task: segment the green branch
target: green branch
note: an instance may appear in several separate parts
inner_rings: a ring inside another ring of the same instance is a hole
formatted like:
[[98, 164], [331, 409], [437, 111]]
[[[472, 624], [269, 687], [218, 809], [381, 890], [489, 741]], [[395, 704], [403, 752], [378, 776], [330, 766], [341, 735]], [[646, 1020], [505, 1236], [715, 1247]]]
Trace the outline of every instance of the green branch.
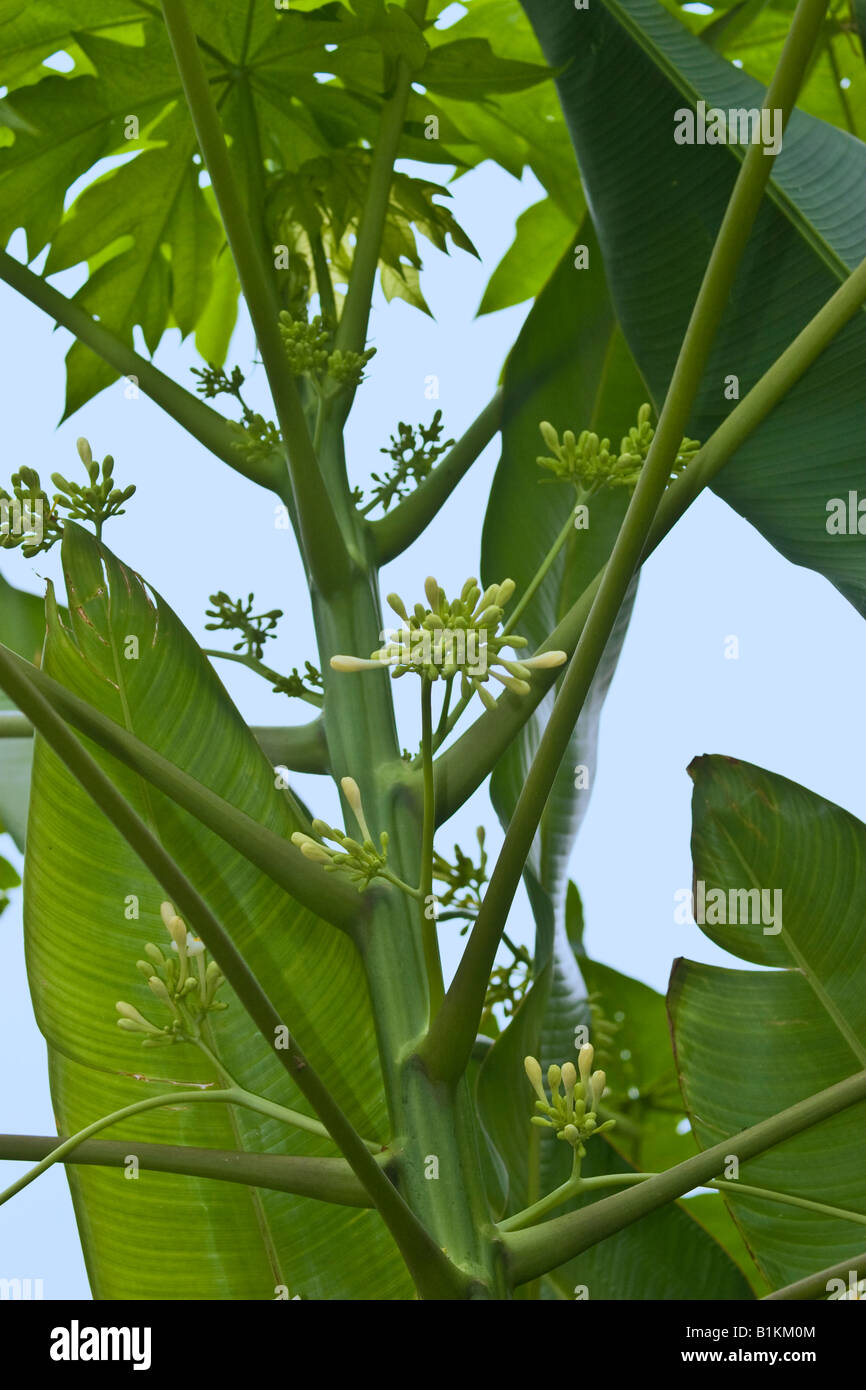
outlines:
[[25, 716], [12, 712], [2, 711], [0, 715], [0, 739], [5, 738], [16, 739], [33, 737], [33, 728], [29, 720]]
[[433, 853], [435, 826], [435, 799], [433, 772], [432, 682], [424, 676], [421, 683], [422, 721], [423, 807], [423, 821], [421, 855], [421, 873], [419, 890], [422, 940], [430, 999], [430, 1018], [434, 1016], [443, 1001], [444, 985], [438, 941], [437, 925], [432, 891]]
[[[800, 379], [866, 301], [866, 263], [865, 259], [811, 320], [711, 436], [681, 475], [668, 487], [656, 513], [641, 559], [645, 561], [701, 492]], [[483, 782], [557, 677], [556, 671], [534, 675], [532, 694], [520, 698], [507, 694], [499, 698], [496, 711], [486, 712], [436, 761], [437, 823], [442, 825]], [[603, 566], [540, 649], [575, 650], [605, 570]]]
[[291, 486], [298, 522], [300, 543], [313, 580], [324, 595], [346, 583], [351, 569], [348, 552], [320, 471], [298, 391], [288, 365], [279, 329], [279, 305], [274, 284], [268, 276], [236, 185], [226, 144], [194, 32], [181, 0], [162, 0], [163, 14], [198, 141], [211, 182], [257, 340], [287, 452]]
[[[395, 161], [403, 129], [413, 73], [404, 57], [397, 60], [393, 90], [382, 108], [379, 129], [373, 152], [365, 203], [360, 219], [347, 292], [335, 340], [336, 349], [362, 353], [366, 346], [367, 330], [376, 274], [389, 203]], [[423, 23], [425, 0], [409, 0], [406, 10], [417, 23]]]
[[[225, 660], [243, 665], [253, 672], [277, 687], [284, 683], [285, 677], [249, 653], [223, 651], [215, 649], [201, 648], [203, 654], [210, 659]], [[300, 692], [293, 692], [290, 698], [298, 698], [318, 708], [323, 706], [323, 696], [313, 691], [304, 690]]]
[[866, 1275], [866, 1251], [862, 1254], [849, 1258], [766, 1295], [761, 1301], [796, 1301], [825, 1299], [827, 1295], [827, 1285], [831, 1279], [841, 1279], [846, 1282], [853, 1274], [856, 1280]]
[[487, 445], [501, 428], [503, 395], [501, 387], [459, 440], [419, 486], [391, 512], [370, 524], [376, 550], [377, 561], [381, 565], [393, 560], [421, 535]]
[[[284, 766], [291, 771], [324, 774], [328, 772], [327, 751], [323, 720], [318, 718], [302, 726], [251, 726], [250, 731], [273, 767]], [[2, 711], [0, 715], [0, 738], [33, 738], [34, 730], [29, 720], [17, 713]], [[121, 726], [115, 725], [115, 729], [121, 730]]]
[[730, 1157], [737, 1157], [742, 1162], [759, 1155], [866, 1098], [866, 1072], [861, 1072], [719, 1143], [668, 1170], [580, 1210], [526, 1230], [507, 1233], [502, 1236], [509, 1254], [512, 1280], [516, 1286], [546, 1273], [619, 1231], [715, 1178]]
[[[57, 1161], [67, 1164], [124, 1168], [133, 1154], [141, 1169], [230, 1182], [303, 1196], [339, 1205], [370, 1208], [372, 1201], [344, 1159], [325, 1157], [305, 1157], [181, 1146], [133, 1141], [85, 1140]], [[41, 1160], [58, 1147], [57, 1137], [18, 1135], [0, 1135], [0, 1160], [23, 1161]], [[382, 1154], [378, 1162], [393, 1162], [391, 1154]]]
[[[547, 799], [648, 538], [688, 422], [688, 418], [774, 163], [761, 145], [752, 145], [744, 159], [721, 225], [680, 350], [653, 440], [588, 616], [522, 788], [480, 910], [452, 984], [419, 1052], [432, 1077], [450, 1081], [462, 1074], [470, 1058], [495, 956]], [[784, 130], [829, 0], [799, 0], [786, 43], [764, 105], [781, 111]]]
[[330, 772], [324, 721], [321, 717], [303, 725], [282, 727], [278, 726], [252, 727], [251, 731], [272, 767], [284, 766], [291, 771], [324, 774]]
[[73, 335], [124, 377], [134, 376], [143, 393], [213, 454], [248, 479], [281, 495], [284, 491], [284, 462], [277, 457], [252, 465], [237, 447], [237, 439], [226, 420], [216, 411], [172, 380], [93, 318], [83, 309], [4, 251], [0, 251], [0, 278]]
[[[196, 935], [200, 937], [270, 1047], [278, 1036], [282, 1038], [288, 1027], [213, 912], [161, 844], [8, 653], [0, 647], [0, 685], [26, 715], [79, 782], [152, 873]], [[440, 1299], [459, 1297], [469, 1282], [451, 1263], [414, 1216], [305, 1057], [291, 1033], [285, 1047], [274, 1048], [275, 1055], [312, 1108], [366, 1190], [391, 1233], [423, 1298]]]
[[366, 912], [366, 903], [353, 888], [323, 873], [281, 836], [237, 808], [50, 677], [0, 644], [0, 688], [5, 686], [7, 672], [28, 689], [38, 693], [60, 717], [157, 788], [250, 861], [302, 905], [344, 931], [351, 932]]

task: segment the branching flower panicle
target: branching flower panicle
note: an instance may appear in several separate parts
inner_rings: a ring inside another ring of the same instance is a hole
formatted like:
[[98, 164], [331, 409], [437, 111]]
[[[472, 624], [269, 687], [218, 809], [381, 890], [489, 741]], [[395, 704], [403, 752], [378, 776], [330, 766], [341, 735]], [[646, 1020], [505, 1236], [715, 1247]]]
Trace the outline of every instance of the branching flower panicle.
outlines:
[[[386, 512], [392, 502], [406, 496], [426, 478], [440, 457], [456, 443], [452, 438], [440, 443], [442, 428], [442, 410], [437, 410], [429, 426], [419, 425], [414, 428], [402, 421], [398, 423], [398, 433], [390, 436], [390, 446], [379, 451], [392, 459], [395, 466], [381, 476], [374, 472], [371, 477], [375, 487], [371, 489], [371, 498], [361, 509], [362, 515], [368, 515], [379, 504]], [[361, 491], [356, 489], [355, 500], [359, 505], [363, 499]]]
[[[539, 429], [551, 454], [537, 457], [537, 463], [553, 475], [548, 481], [570, 482], [582, 497], [591, 496], [603, 488], [635, 487], [655, 433], [650, 421], [651, 407], [646, 403], [639, 408], [637, 422], [622, 439], [618, 451], [611, 447], [611, 439], [601, 438], [593, 431], [583, 430], [577, 438], [572, 430], [565, 430], [561, 440], [556, 429], [548, 422], [541, 422]], [[671, 478], [676, 477], [688, 464], [701, 447], [698, 442], [684, 436], [671, 469]]]
[[282, 446], [282, 437], [276, 424], [251, 409], [244, 399], [242, 393], [245, 377], [239, 367], [234, 366], [230, 375], [222, 368], [210, 364], [204, 368], [192, 368], [192, 373], [200, 379], [197, 389], [204, 399], [212, 399], [222, 395], [229, 395], [235, 398], [241, 406], [242, 421], [228, 421], [229, 426], [236, 437], [235, 446], [244, 456], [248, 463], [252, 465], [266, 462]]
[[483, 827], [477, 827], [476, 834], [479, 846], [479, 861], [477, 866], [470, 856], [464, 853], [459, 845], [454, 845], [454, 863], [452, 864], [434, 849], [432, 860], [432, 878], [438, 882], [446, 885], [445, 890], [438, 895], [440, 908], [449, 910], [452, 916], [466, 916], [471, 919], [477, 914], [481, 904], [481, 890], [487, 879], [487, 854], [485, 848], [485, 831]]
[[204, 625], [207, 631], [223, 630], [240, 632], [242, 638], [232, 646], [233, 651], [240, 652], [261, 661], [265, 642], [273, 636], [278, 621], [283, 615], [283, 610], [272, 610], [259, 615], [253, 615], [254, 594], [250, 593], [245, 605], [241, 599], [233, 600], [223, 591], [210, 596], [209, 602], [214, 606], [206, 611], [207, 616], [218, 620]]
[[589, 1138], [612, 1128], [616, 1121], [611, 1119], [598, 1124], [598, 1106], [605, 1089], [606, 1080], [604, 1071], [592, 1071], [594, 1051], [591, 1044], [586, 1044], [579, 1050], [577, 1070], [570, 1061], [561, 1066], [553, 1065], [548, 1069], [547, 1079], [550, 1099], [545, 1091], [541, 1066], [536, 1058], [528, 1055], [524, 1060], [526, 1075], [537, 1096], [532, 1124], [538, 1127], [552, 1129], [556, 1137], [570, 1144], [580, 1159], [585, 1155], [584, 1144]]
[[517, 695], [529, 694], [532, 670], [559, 666], [567, 660], [566, 652], [549, 651], [528, 659], [506, 659], [501, 652], [506, 648], [518, 649], [527, 645], [527, 639], [513, 634], [503, 635], [498, 632], [504, 616], [504, 608], [516, 589], [512, 579], [490, 586], [482, 593], [476, 579], [467, 580], [458, 599], [448, 600], [435, 578], [425, 580], [426, 607], [418, 602], [411, 614], [398, 594], [388, 594], [388, 604], [405, 625], [388, 636], [387, 644], [367, 658], [339, 654], [331, 658], [331, 668], [342, 673], [375, 670], [389, 664], [394, 679], [411, 672], [429, 681], [461, 679], [461, 694], [467, 699], [476, 689], [487, 708], [495, 708], [495, 700], [485, 684], [491, 677]]
[[170, 1014], [169, 1021], [160, 1027], [124, 1000], [117, 1003], [118, 1027], [127, 1032], [143, 1034], [142, 1046], [151, 1047], [198, 1041], [201, 1025], [209, 1013], [226, 1010], [228, 1005], [214, 998], [225, 980], [216, 961], [208, 961], [205, 945], [190, 933], [170, 902], [163, 902], [160, 909], [162, 920], [171, 941], [170, 952], [164, 953], [156, 944], [148, 943], [143, 950], [146, 958], [135, 962], [158, 1004]]

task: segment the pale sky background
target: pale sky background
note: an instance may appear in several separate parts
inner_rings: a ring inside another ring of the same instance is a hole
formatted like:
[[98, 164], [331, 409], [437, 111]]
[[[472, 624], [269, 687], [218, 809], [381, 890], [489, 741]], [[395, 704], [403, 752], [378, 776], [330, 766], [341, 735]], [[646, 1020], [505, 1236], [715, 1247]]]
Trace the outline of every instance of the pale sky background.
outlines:
[[[622, 658], [603, 714], [598, 778], [571, 868], [585, 902], [589, 954], [664, 990], [674, 956], [735, 964], [689, 924], [674, 924], [674, 893], [690, 885], [688, 763], [697, 753], [728, 753], [782, 773], [866, 818], [861, 728], [865, 644], [863, 623], [843, 598], [819, 576], [791, 565], [717, 498], [707, 495], [697, 502], [645, 568]], [[110, 388], [60, 428], [68, 335], [2, 285], [2, 396], [5, 442], [2, 481], [21, 463], [77, 476], [76, 436], [88, 436], [95, 456], [114, 453], [118, 480], [139, 485], [126, 517], [107, 527], [107, 543], [160, 591], [203, 645], [220, 645], [203, 629], [210, 592], [255, 593], [260, 610], [281, 606], [287, 614], [267, 654], [270, 665], [287, 671], [315, 653], [301, 570], [290, 533], [274, 529], [274, 499], [212, 458], [145, 399], [126, 400], [122, 383]], [[515, 216], [541, 195], [531, 175], [521, 183], [487, 165], [454, 185], [454, 211], [483, 255], [481, 264], [459, 251], [448, 258], [426, 247], [423, 285], [435, 322], [396, 300], [389, 308], [378, 297], [371, 332], [378, 351], [350, 422], [349, 444], [355, 482], [383, 461], [378, 451], [401, 418], [424, 422], [441, 406], [447, 435], [459, 436], [490, 396], [528, 305], [477, 320], [472, 317], [489, 274], [512, 239]], [[43, 1042], [33, 1020], [24, 972], [19, 894], [0, 922], [0, 1121], [4, 1132], [53, 1132]], [[43, 1278], [47, 1299], [90, 1297], [64, 1175], [56, 1168], [0, 1210], [0, 1276]], [[481, 523], [498, 452], [494, 443], [469, 473], [429, 532], [383, 574], [383, 593], [395, 588], [413, 602], [430, 571], [451, 591], [478, 570]], [[251, 724], [285, 722], [285, 702], [246, 669], [222, 662], [219, 673]], [[493, 850], [502, 839], [483, 791], [439, 835], [446, 851], [457, 840], [474, 850], [474, 826], [485, 823]], [[31, 562], [3, 553], [1, 570], [11, 582], [41, 592], [40, 577], [59, 579], [59, 547]], [[190, 386], [194, 350], [169, 333], [156, 358], [158, 365]], [[310, 806], [327, 818], [337, 801], [321, 778], [297, 776], [293, 781]], [[417, 741], [414, 686], [399, 682], [405, 744]], [[252, 338], [242, 323], [229, 360], [247, 368]], [[457, 924], [442, 924], [447, 968], [456, 964]], [[528, 910], [521, 896], [514, 935], [532, 940]], [[440, 380], [439, 402], [425, 400], [424, 379], [434, 373]], [[68, 294], [80, 284], [80, 271], [54, 280]], [[739, 638], [739, 660], [723, 657], [729, 635]], [[2, 1186], [24, 1166], [2, 1164]], [[309, 707], [297, 705], [289, 716], [302, 723]], [[23, 239], [16, 236], [9, 251], [23, 258]], [[9, 840], [0, 836], [0, 850], [15, 859]]]

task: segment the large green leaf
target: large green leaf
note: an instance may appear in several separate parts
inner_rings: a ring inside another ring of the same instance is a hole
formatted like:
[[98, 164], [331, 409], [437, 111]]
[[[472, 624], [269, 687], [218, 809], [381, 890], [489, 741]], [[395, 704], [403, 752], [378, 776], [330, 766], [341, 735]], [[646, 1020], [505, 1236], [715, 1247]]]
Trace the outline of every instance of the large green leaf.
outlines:
[[[726, 62], [652, 0], [599, 0], [586, 10], [534, 0], [522, 0], [550, 64], [560, 68], [558, 87], [603, 251], [614, 304], [634, 357], [658, 403], [664, 395], [706, 263], [743, 154], [734, 145], [680, 145], [674, 141], [675, 112], [702, 101], [722, 109], [760, 107], [765, 90], [760, 83]], [[732, 408], [724, 394], [725, 378], [734, 373], [744, 395], [866, 254], [866, 148], [849, 134], [795, 111], [727, 307], [688, 426], [689, 435], [704, 440]], [[844, 330], [717, 477], [713, 488], [791, 560], [824, 573], [861, 611], [866, 611], [866, 537], [827, 534], [827, 503], [862, 485], [866, 390], [862, 367], [866, 345], [866, 316], [862, 313]]]
[[[24, 848], [32, 757], [32, 740], [28, 738], [0, 738], [0, 825], [10, 833], [20, 849]], [[0, 641], [29, 660], [39, 662], [45, 632], [44, 603], [36, 596], [14, 588], [0, 574]], [[0, 712], [14, 708], [5, 693], [0, 690]]]
[[[200, 344], [218, 364], [226, 351], [227, 333], [216, 330], [215, 317], [232, 321], [238, 288], [201, 166], [165, 26], [149, 7], [108, 0], [85, 6], [74, 24], [67, 7], [36, 6], [32, 15], [0, 13], [0, 65], [11, 66], [16, 127], [0, 129], [0, 245], [19, 226], [26, 231], [28, 260], [51, 243], [47, 274], [86, 262], [90, 275], [74, 299], [130, 346], [138, 326], [151, 353], [171, 325], [185, 335], [203, 323]], [[347, 275], [357, 231], [391, 63], [400, 56], [418, 73], [430, 57], [432, 85], [459, 88], [466, 54], [478, 56], [481, 40], [465, 39], [433, 51], [405, 9], [376, 0], [283, 8], [234, 0], [225, 6], [197, 3], [189, 6], [214, 98], [226, 131], [240, 187], [250, 202], [257, 232], [268, 244], [288, 244], [293, 265], [278, 287], [290, 309], [312, 281], [312, 255], [306, 235], [323, 229], [295, 216], [296, 179], [327, 197], [320, 210], [327, 250], [342, 281]], [[460, 245], [472, 247], [445, 208], [425, 196], [420, 211], [407, 210], [407, 187], [418, 198], [430, 188], [404, 176], [403, 198], [391, 200], [381, 258], [385, 287], [423, 308], [413, 227], [444, 249], [446, 232]], [[463, 166], [484, 157], [428, 94], [415, 94], [401, 137], [398, 155]], [[116, 377], [88, 348], [76, 343], [68, 354], [67, 415]], [[544, 66], [497, 57], [484, 47], [485, 85], [510, 89], [546, 78]], [[64, 213], [70, 187], [109, 156], [115, 165], [85, 187]], [[62, 47], [75, 65], [68, 74], [49, 73], [37, 60]], [[427, 139], [426, 122], [431, 113], [441, 121], [436, 140]], [[452, 136], [461, 144], [457, 154], [447, 146]]]
[[[157, 909], [164, 894], [43, 742], [36, 741], [25, 902], [28, 969], [38, 1022], [49, 1043], [55, 1109], [61, 1131], [72, 1131], [104, 1112], [182, 1082], [213, 1080], [210, 1065], [190, 1046], [147, 1052], [114, 1025], [114, 1003], [124, 998], [148, 1012], [149, 992], [134, 966], [148, 940], [164, 938]], [[98, 1298], [272, 1298], [277, 1283], [304, 1297], [331, 1299], [411, 1297], [402, 1265], [378, 1215], [186, 1178], [141, 1176], [135, 1185], [107, 1170], [68, 1170], [94, 1292]], [[70, 524], [64, 534], [63, 559], [71, 616], [65, 627], [50, 596], [45, 668], [51, 675], [269, 828], [287, 836], [301, 823], [292, 796], [276, 788], [274, 774], [210, 666], [164, 601], [86, 532]], [[370, 1009], [360, 958], [347, 937], [305, 911], [193, 819], [98, 750], [93, 751], [222, 920], [321, 1075], [365, 1137], [385, 1140], [387, 1125]], [[334, 1152], [327, 1141], [216, 1106], [189, 1106], [184, 1110], [155, 1112], [117, 1128], [118, 1137], [149, 1139], [221, 1147], [300, 1153]], [[284, 1071], [235, 999], [213, 1028], [214, 1044], [227, 1069], [249, 1088], [300, 1109], [308, 1108], [288, 1085]]]
[[[675, 966], [668, 995], [682, 1089], [696, 1135], [704, 1148], [860, 1070], [866, 1062], [866, 953], [862, 929], [866, 912], [866, 827], [848, 812], [784, 778], [737, 760], [714, 756], [698, 759], [690, 768], [694, 781], [692, 846], [700, 927], [709, 938], [743, 959], [775, 969], [760, 972], [732, 970], [680, 961]], [[866, 1208], [862, 1176], [865, 1107], [861, 1103], [740, 1167], [741, 1181], [865, 1214]], [[736, 1197], [730, 1207], [756, 1260], [774, 1288], [861, 1251], [862, 1226], [754, 1197]], [[745, 893], [767, 894], [747, 901]]]

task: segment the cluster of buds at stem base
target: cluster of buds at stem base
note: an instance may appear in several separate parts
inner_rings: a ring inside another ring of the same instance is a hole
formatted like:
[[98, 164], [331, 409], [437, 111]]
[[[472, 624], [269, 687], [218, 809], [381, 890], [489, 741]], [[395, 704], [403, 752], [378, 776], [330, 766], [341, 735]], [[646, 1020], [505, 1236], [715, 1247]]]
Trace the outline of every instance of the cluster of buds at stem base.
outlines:
[[548, 1070], [549, 1099], [544, 1087], [542, 1069], [536, 1057], [527, 1056], [524, 1060], [526, 1074], [538, 1098], [535, 1103], [536, 1115], [530, 1120], [533, 1125], [554, 1130], [556, 1137], [570, 1144], [580, 1159], [585, 1155], [584, 1142], [594, 1135], [602, 1133], [614, 1126], [615, 1120], [598, 1123], [598, 1105], [604, 1091], [606, 1082], [605, 1073], [600, 1070], [592, 1072], [594, 1049], [589, 1043], [579, 1050], [577, 1070], [570, 1061], [560, 1067], [554, 1064]]
[[[313, 819], [312, 828], [319, 839], [301, 832], [294, 832], [292, 841], [306, 858], [321, 865], [326, 871], [344, 873], [363, 892], [376, 877], [388, 877], [387, 868], [388, 834], [383, 831], [379, 838], [379, 849], [375, 845], [367, 823], [357, 782], [352, 777], [341, 778], [342, 791], [358, 823], [363, 839], [359, 842], [338, 828], [332, 827], [320, 819]], [[329, 840], [340, 847], [332, 851], [322, 840]]]
[[162, 920], [171, 939], [171, 954], [165, 954], [156, 944], [148, 943], [144, 949], [145, 958], [136, 962], [137, 969], [143, 974], [154, 997], [169, 1013], [170, 1021], [161, 1027], [151, 1021], [132, 1005], [123, 1001], [117, 1002], [118, 1026], [125, 1031], [143, 1034], [142, 1046], [150, 1047], [197, 1041], [202, 1021], [209, 1013], [224, 1010], [228, 1005], [214, 998], [225, 979], [216, 961], [208, 961], [204, 944], [189, 932], [171, 904], [166, 902], [160, 908]]

